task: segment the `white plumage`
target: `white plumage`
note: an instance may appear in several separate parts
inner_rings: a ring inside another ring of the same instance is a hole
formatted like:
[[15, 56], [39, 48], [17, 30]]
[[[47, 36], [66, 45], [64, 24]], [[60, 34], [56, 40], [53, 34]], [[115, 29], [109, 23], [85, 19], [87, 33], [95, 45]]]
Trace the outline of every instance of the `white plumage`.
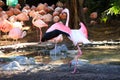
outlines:
[[73, 43], [75, 46], [79, 43], [87, 44], [92, 43], [84, 36], [83, 32], [82, 32], [79, 30], [71, 30], [70, 39], [71, 41], [72, 39]]

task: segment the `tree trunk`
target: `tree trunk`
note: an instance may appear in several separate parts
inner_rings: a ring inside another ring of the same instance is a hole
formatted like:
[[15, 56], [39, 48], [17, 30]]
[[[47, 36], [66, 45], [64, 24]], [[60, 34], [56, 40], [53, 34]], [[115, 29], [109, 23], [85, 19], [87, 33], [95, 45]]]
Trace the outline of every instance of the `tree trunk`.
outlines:
[[71, 29], [77, 29], [81, 27], [79, 25], [80, 21], [84, 23], [86, 23], [85, 20], [83, 12], [83, 6], [82, 8], [83, 2], [83, 0], [67, 0], [66, 2], [66, 6], [69, 10], [70, 12], [70, 16], [69, 27], [73, 28]]

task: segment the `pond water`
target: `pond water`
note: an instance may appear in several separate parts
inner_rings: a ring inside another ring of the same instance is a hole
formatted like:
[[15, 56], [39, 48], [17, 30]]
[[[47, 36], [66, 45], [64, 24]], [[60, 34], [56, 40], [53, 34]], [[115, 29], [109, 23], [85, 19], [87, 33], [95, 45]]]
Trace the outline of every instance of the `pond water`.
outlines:
[[[54, 54], [54, 53], [53, 51], [51, 55], [50, 51], [54, 49], [52, 49], [46, 50], [48, 49], [31, 48], [26, 48], [22, 49], [12, 50], [7, 49], [3, 51], [0, 52], [1, 56], [0, 57], [0, 61], [7, 62], [14, 60], [11, 58], [18, 56], [23, 56], [29, 58], [31, 57], [34, 58], [36, 63], [41, 63], [50, 64], [48, 63], [55, 64], [66, 64], [73, 59], [74, 59], [75, 55], [77, 55], [77, 50], [75, 49], [69, 50], [69, 49], [66, 51], [61, 52], [58, 54]], [[120, 53], [119, 49], [86, 49], [82, 48], [83, 55], [79, 58], [85, 60], [86, 60], [91, 64], [107, 64], [120, 65]]]

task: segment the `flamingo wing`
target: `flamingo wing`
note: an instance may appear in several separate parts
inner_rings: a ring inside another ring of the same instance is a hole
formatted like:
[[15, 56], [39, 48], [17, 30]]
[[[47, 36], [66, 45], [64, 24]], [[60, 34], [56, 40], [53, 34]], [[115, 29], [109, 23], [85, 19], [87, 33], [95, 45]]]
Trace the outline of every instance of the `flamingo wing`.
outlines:
[[86, 27], [81, 21], [79, 25], [82, 27], [79, 29], [83, 34], [84, 34], [87, 39], [88, 37], [88, 32]]
[[43, 27], [47, 27], [48, 26], [45, 22], [40, 19], [38, 19], [33, 22], [33, 23], [36, 27], [40, 28]]
[[70, 36], [71, 31], [69, 27], [66, 27], [63, 23], [59, 22], [54, 24], [49, 28], [48, 29], [44, 35], [42, 39], [43, 42], [49, 40], [58, 36], [61, 34], [68, 36]]
[[60, 35], [61, 34], [68, 36], [70, 35], [66, 33], [56, 29], [50, 32], [45, 33], [44, 36], [43, 36], [41, 41], [43, 41], [41, 42], [47, 41], [56, 37]]
[[54, 30], [58, 30], [68, 34], [72, 33], [71, 32], [70, 28], [64, 25], [63, 23], [59, 22], [54, 24], [46, 31], [47, 32], [45, 33], [50, 32]]
[[90, 42], [84, 35], [80, 30], [70, 30], [72, 31], [70, 36], [70, 40], [72, 40], [74, 44], [75, 45], [79, 44], [77, 43], [89, 44]]

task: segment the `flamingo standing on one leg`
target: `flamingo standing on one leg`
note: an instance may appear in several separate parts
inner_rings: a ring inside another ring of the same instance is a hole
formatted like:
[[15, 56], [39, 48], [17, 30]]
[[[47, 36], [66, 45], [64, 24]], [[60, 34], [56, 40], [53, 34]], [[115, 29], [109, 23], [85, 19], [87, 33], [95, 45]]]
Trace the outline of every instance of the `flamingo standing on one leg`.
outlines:
[[36, 16], [35, 16], [32, 21], [33, 25], [39, 28], [40, 30], [40, 41], [39, 41], [41, 44], [42, 32], [41, 28], [44, 27], [48, 27], [48, 26], [45, 22], [40, 19], [35, 19], [38, 17]]
[[47, 34], [46, 32], [42, 39], [42, 41], [48, 40], [53, 38], [61, 34], [64, 34], [68, 36], [71, 41], [72, 41], [75, 46], [77, 46], [78, 50], [78, 54], [79, 55], [75, 56], [76, 63], [74, 69], [75, 70], [71, 73], [75, 73], [77, 68], [77, 66], [78, 56], [79, 58], [81, 54], [82, 56], [82, 52], [79, 46], [79, 43], [83, 43], [86, 44], [91, 42], [86, 38], [87, 36], [87, 29], [86, 29], [84, 24], [82, 23], [80, 23], [81, 27], [80, 29], [71, 30], [68, 26], [69, 20], [69, 11], [66, 7], [62, 12], [66, 12], [67, 14], [67, 20], [65, 25], [64, 25], [61, 23], [56, 23], [51, 26], [47, 31]]
[[[79, 43], [87, 44], [91, 42], [86, 38], [88, 38], [88, 34], [87, 30], [85, 26], [81, 21], [79, 25], [82, 27], [79, 29], [71, 29], [71, 33], [69, 39], [74, 42], [73, 43], [76, 47], [77, 45], [78, 51], [77, 57], [76, 55], [75, 57], [76, 63], [74, 69], [75, 70], [71, 73], [75, 73], [77, 68], [76, 66], [77, 66], [78, 59], [82, 54], [82, 52], [79, 46]], [[62, 12], [63, 13], [67, 13], [67, 22], [66, 20], [67, 24], [66, 23], [67, 27], [69, 23], [69, 11], [66, 7]]]

